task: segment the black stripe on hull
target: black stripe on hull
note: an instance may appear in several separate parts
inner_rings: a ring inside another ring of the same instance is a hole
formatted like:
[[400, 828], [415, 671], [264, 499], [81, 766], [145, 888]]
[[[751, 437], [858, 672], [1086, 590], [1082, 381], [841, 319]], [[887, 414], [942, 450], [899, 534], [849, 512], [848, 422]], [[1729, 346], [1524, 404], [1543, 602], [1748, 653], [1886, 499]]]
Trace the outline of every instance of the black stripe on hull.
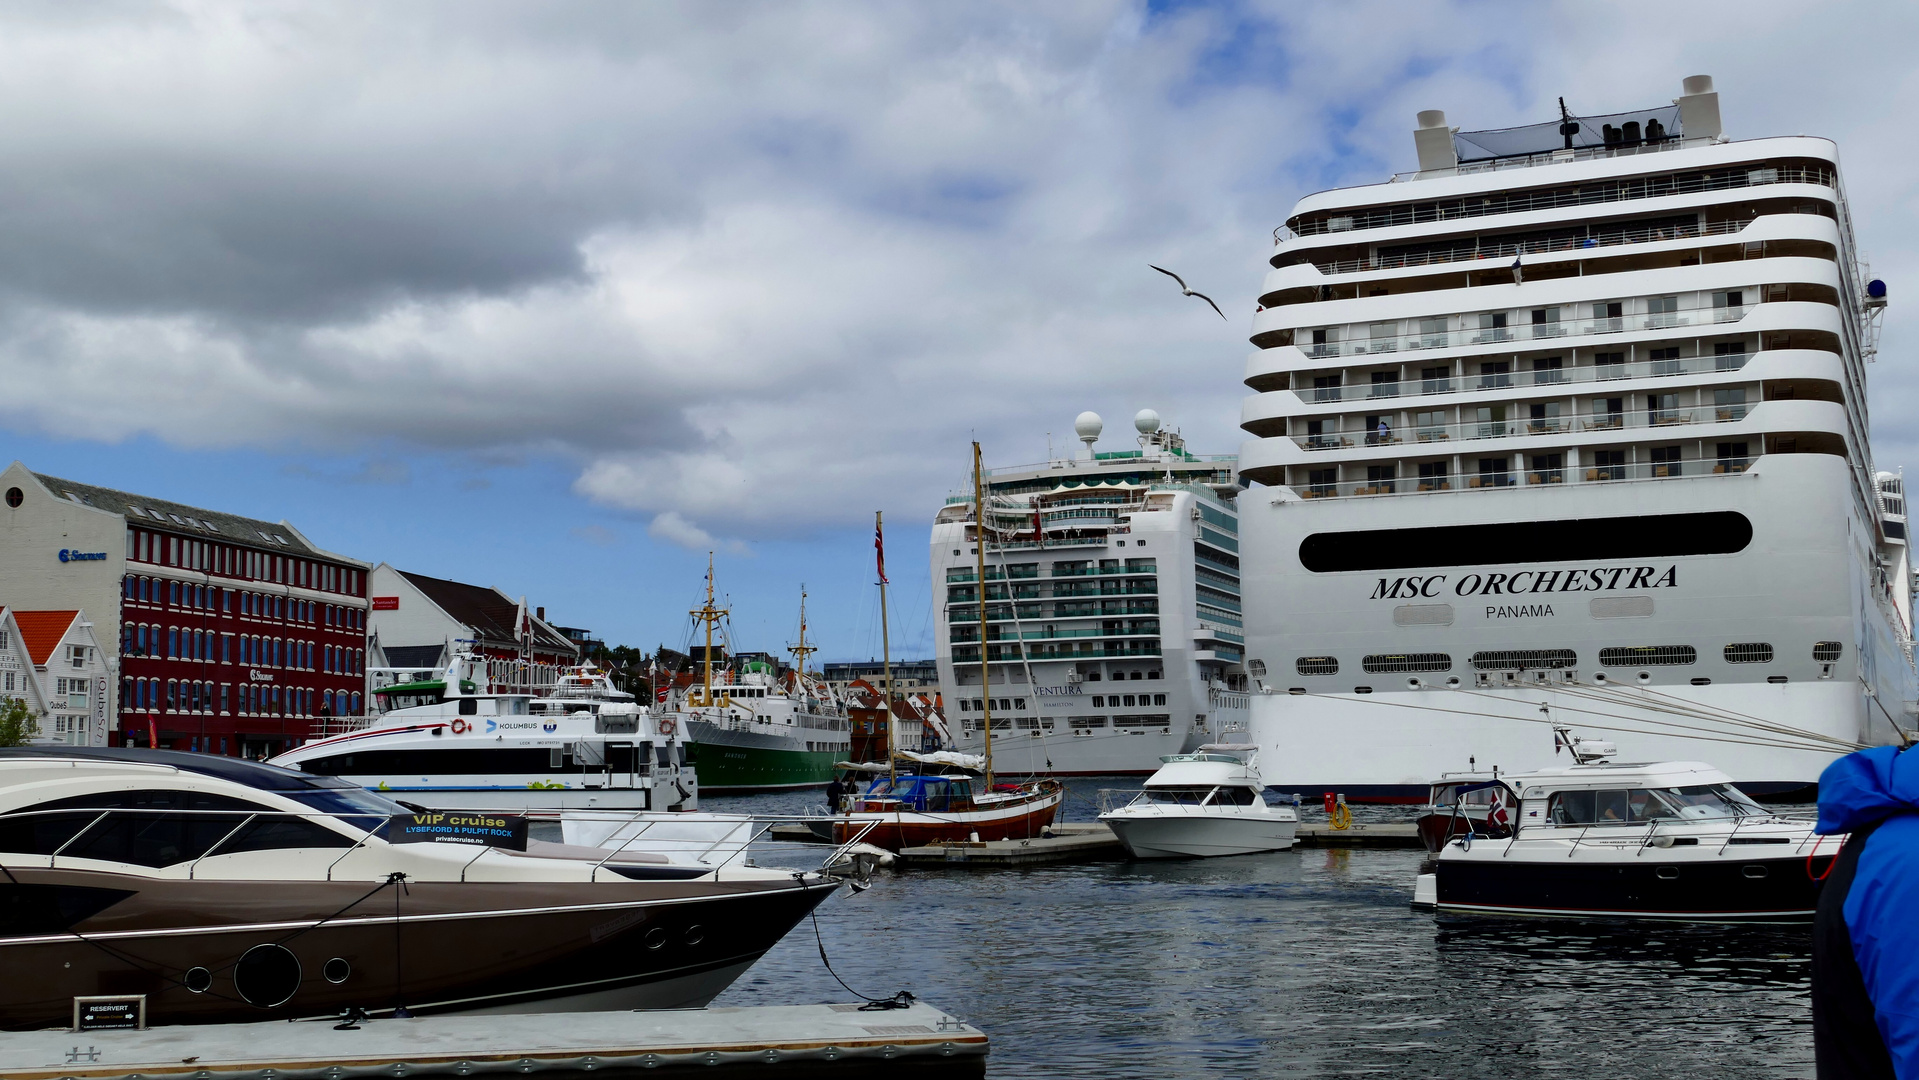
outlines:
[[[1437, 905], [1440, 911], [1612, 918], [1639, 918], [1715, 921], [1810, 921], [1816, 906], [1819, 884], [1808, 877], [1806, 858], [1741, 859], [1729, 858], [1709, 862], [1663, 863], [1647, 857], [1600, 863], [1562, 858], [1558, 860], [1481, 862], [1441, 858], [1436, 869]], [[1830, 864], [1831, 855], [1813, 857], [1811, 874], [1818, 875]]]

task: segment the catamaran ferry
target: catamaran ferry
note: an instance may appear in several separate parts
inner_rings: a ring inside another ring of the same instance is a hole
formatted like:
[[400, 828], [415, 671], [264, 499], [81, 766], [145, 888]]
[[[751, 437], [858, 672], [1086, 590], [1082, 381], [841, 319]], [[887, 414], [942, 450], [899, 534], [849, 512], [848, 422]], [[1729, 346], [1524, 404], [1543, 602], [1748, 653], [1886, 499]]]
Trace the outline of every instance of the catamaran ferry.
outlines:
[[980, 530], [972, 491], [950, 498], [931, 529], [932, 573], [947, 592], [937, 607], [936, 663], [961, 752], [983, 753], [989, 711], [999, 771], [1053, 775], [1151, 774], [1165, 755], [1183, 753], [1246, 726], [1247, 700], [1240, 668], [1242, 636], [1234, 458], [1194, 456], [1151, 409], [1137, 414], [1138, 449], [1102, 452], [1094, 448], [1104, 425], [1098, 415], [1084, 412], [1075, 424], [1084, 448], [1072, 457], [990, 471], [984, 480], [987, 695], [981, 692]]
[[1604, 732], [1626, 760], [1710, 759], [1753, 794], [1807, 793], [1826, 763], [1855, 747], [1904, 739], [1915, 725], [1911, 592], [1902, 479], [1872, 467], [1865, 390], [1886, 288], [1860, 274], [1835, 144], [1815, 137], [1726, 138], [1710, 77], [1693, 76], [1673, 104], [1631, 112], [1494, 131], [1455, 132], [1439, 111], [1419, 114], [1418, 169], [1384, 183], [1305, 196], [1278, 233], [1251, 340], [1239, 475], [1254, 485], [1239, 498], [1247, 582], [1251, 733], [1274, 788], [1418, 801], [1435, 773], [1469, 766], [1535, 771], [1553, 764], [1555, 721]]

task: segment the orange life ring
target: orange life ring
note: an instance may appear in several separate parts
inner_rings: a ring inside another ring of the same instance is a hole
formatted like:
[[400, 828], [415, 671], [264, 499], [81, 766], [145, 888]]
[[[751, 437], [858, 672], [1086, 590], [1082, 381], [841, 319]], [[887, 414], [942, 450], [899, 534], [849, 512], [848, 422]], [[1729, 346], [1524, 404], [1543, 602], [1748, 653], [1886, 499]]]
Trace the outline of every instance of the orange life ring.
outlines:
[[658, 730], [660, 734], [669, 736], [674, 734], [676, 729], [676, 722], [671, 716], [660, 718], [657, 723]]
[[463, 734], [470, 729], [470, 725], [463, 719], [454, 719], [450, 726], [452, 733], [456, 734]]

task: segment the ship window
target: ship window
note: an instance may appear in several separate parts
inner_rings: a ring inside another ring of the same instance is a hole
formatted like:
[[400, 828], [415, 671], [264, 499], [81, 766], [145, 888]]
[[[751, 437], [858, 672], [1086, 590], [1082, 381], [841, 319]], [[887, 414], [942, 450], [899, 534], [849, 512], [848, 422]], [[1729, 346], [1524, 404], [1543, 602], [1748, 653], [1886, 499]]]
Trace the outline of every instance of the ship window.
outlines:
[[1313, 657], [1301, 657], [1296, 660], [1296, 671], [1301, 675], [1334, 675], [1338, 673], [1339, 667], [1337, 658], [1329, 656], [1317, 656]]
[[1442, 672], [1451, 670], [1452, 660], [1449, 654], [1439, 653], [1422, 654], [1385, 654], [1364, 656], [1361, 667], [1368, 673], [1423, 672]]
[[1068, 722], [1069, 729], [1078, 730], [1102, 729], [1106, 727], [1106, 718], [1102, 716], [1091, 716], [1089, 717], [1069, 717]]
[[1609, 647], [1600, 650], [1599, 659], [1601, 665], [1609, 667], [1676, 666], [1696, 664], [1697, 654], [1695, 647], [1684, 645], [1657, 645], [1655, 646]]
[[0, 850], [98, 860], [162, 867], [196, 859], [240, 824], [249, 813], [273, 812], [259, 804], [216, 794], [173, 790], [135, 790], [75, 796], [34, 805], [0, 819]]
[[1824, 663], [1835, 662], [1839, 660], [1843, 653], [1843, 643], [1835, 641], [1823, 641], [1815, 644], [1813, 651], [1813, 657], [1816, 661]]
[[274, 816], [258, 818], [248, 824], [230, 839], [217, 844], [216, 853], [222, 855], [254, 851], [294, 848], [341, 848], [353, 846], [354, 841], [307, 818]]
[[1637, 559], [1736, 553], [1751, 544], [1752, 524], [1743, 514], [1730, 511], [1319, 533], [1309, 535], [1300, 545], [1299, 558], [1307, 570], [1319, 573], [1435, 567], [1487, 565], [1495, 552], [1529, 552], [1531, 561], [1548, 562]]
[[1563, 649], [1548, 649], [1544, 650], [1514, 650], [1484, 651], [1473, 654], [1470, 662], [1476, 670], [1530, 670], [1571, 668], [1577, 665], [1577, 656], [1574, 651]]
[[1774, 656], [1773, 646], [1768, 643], [1735, 643], [1726, 645], [1723, 651], [1725, 660], [1729, 663], [1770, 663]]

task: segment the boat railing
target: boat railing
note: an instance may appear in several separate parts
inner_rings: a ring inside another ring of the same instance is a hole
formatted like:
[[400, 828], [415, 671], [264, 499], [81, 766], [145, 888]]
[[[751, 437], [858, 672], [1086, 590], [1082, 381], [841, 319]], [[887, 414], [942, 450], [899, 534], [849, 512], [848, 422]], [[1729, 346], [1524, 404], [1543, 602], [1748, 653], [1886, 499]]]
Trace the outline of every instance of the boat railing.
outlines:
[[360, 717], [318, 717], [309, 724], [309, 731], [312, 737], [320, 738], [352, 733], [365, 730], [372, 726], [375, 718], [368, 716]]
[[[1674, 838], [1698, 839], [1702, 844], [1715, 840], [1720, 841], [1718, 854], [1722, 855], [1747, 826], [1772, 825], [1802, 825], [1814, 819], [1811, 813], [1769, 810], [1764, 813], [1677, 817], [1666, 816], [1644, 820], [1601, 823], [1536, 823], [1517, 826], [1506, 840], [1505, 854], [1521, 842], [1553, 841], [1569, 843], [1569, 859], [1583, 843], [1606, 841], [1613, 847], [1631, 841], [1641, 852], [1648, 847], [1665, 847], [1655, 841], [1674, 834], [1661, 832], [1662, 827], [1686, 826], [1707, 827], [1731, 825], [1722, 832], [1691, 829]], [[1798, 845], [1802, 848], [1807, 841], [1802, 837]], [[1481, 840], [1498, 839], [1481, 836]]]

